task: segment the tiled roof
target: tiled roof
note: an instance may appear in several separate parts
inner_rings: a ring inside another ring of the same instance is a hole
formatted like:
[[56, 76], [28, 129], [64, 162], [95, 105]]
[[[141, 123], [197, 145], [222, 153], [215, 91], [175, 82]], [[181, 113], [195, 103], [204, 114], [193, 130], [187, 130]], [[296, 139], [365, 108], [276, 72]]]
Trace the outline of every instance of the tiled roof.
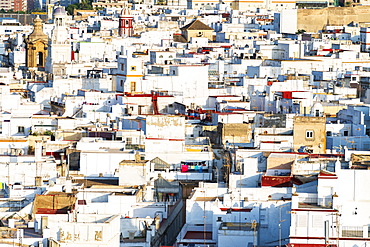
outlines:
[[182, 35], [176, 34], [178, 35], [173, 35], [173, 41], [176, 42], [187, 43], [187, 41]]
[[213, 32], [213, 29], [202, 22], [198, 20], [196, 20], [186, 25], [179, 29], [184, 30], [212, 30]]

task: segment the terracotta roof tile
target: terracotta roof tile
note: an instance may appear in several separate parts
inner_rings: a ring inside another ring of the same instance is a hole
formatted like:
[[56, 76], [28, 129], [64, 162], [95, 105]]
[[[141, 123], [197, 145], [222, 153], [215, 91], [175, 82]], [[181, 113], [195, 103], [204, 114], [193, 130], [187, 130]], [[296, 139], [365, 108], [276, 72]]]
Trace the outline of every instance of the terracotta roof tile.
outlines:
[[202, 22], [198, 20], [196, 20], [186, 25], [179, 29], [184, 30], [213, 30], [213, 29]]
[[180, 34], [181, 35], [177, 34], [175, 35], [173, 35], [173, 41], [176, 42], [187, 43], [187, 40]]

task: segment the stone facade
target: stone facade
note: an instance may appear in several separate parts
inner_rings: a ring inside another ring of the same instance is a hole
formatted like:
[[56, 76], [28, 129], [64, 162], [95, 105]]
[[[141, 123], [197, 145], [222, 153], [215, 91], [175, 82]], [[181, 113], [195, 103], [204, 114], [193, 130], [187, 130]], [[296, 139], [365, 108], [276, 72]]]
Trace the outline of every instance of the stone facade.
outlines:
[[307, 147], [307, 150], [300, 150], [319, 154], [324, 154], [326, 149], [326, 118], [324, 117], [296, 116], [298, 117], [294, 117], [294, 151], [297, 151], [303, 147]]
[[352, 22], [359, 23], [361, 27], [361, 23], [366, 23], [370, 22], [370, 6], [358, 6], [354, 7], [332, 7], [321, 9], [297, 9], [297, 26], [298, 30], [302, 29], [308, 32], [317, 32], [322, 29], [327, 25], [346, 25]]
[[45, 67], [45, 62], [48, 55], [48, 37], [47, 35], [43, 33], [42, 26], [42, 20], [37, 16], [34, 21], [34, 31], [29, 35], [27, 39], [25, 39], [26, 47], [26, 66], [30, 68], [39, 67]]

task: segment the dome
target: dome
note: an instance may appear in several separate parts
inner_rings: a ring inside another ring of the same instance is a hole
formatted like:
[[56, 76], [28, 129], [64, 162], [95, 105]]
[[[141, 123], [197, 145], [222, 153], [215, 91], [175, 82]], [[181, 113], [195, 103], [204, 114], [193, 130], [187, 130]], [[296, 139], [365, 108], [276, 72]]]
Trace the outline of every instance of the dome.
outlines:
[[54, 9], [53, 14], [54, 16], [59, 15], [66, 15], [67, 13], [65, 9], [63, 8], [65, 7], [58, 6], [58, 7]]
[[123, 8], [120, 13], [120, 16], [124, 17], [125, 16], [130, 16], [131, 14], [130, 10], [127, 8]]

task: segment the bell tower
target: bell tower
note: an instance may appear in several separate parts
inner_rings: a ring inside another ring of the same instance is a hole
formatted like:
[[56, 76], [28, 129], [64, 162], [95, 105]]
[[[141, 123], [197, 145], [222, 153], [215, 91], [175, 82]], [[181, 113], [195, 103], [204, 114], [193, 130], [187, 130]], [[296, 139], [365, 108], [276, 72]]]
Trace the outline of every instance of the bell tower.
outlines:
[[127, 8], [123, 8], [120, 14], [119, 19], [119, 36], [122, 37], [129, 37], [133, 36], [133, 17], [130, 12]]
[[34, 20], [34, 29], [32, 33], [25, 39], [26, 47], [26, 66], [30, 68], [41, 67], [45, 67], [45, 64], [48, 53], [48, 36], [44, 33], [43, 32], [43, 28], [42, 21], [38, 15]]
[[64, 71], [60, 69], [66, 64], [71, 63], [71, 59], [72, 53], [70, 37], [68, 29], [68, 23], [67, 25], [68, 16], [66, 11], [64, 7], [59, 6], [54, 9], [53, 13], [53, 17], [54, 27], [51, 33], [51, 38], [49, 44], [49, 52], [48, 50], [49, 55], [46, 61], [46, 68], [45, 66], [46, 71], [54, 74], [55, 75], [64, 75]]

